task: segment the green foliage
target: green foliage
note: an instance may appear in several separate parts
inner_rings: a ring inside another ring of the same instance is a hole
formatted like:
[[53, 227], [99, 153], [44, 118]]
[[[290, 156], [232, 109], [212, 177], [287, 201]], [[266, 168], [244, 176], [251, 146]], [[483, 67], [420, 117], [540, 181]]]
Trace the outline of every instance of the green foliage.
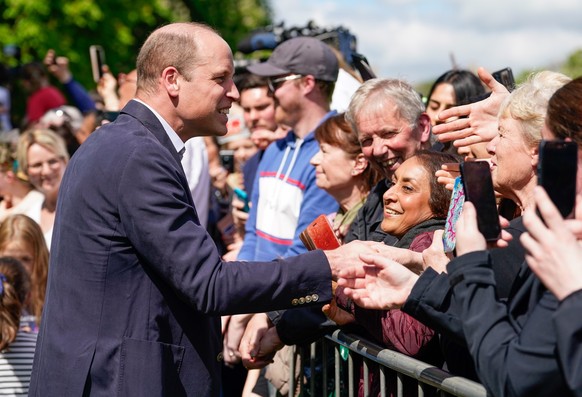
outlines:
[[0, 61], [13, 67], [20, 63], [42, 60], [48, 49], [54, 49], [57, 54], [68, 57], [73, 75], [88, 89], [94, 89], [89, 62], [89, 45], [100, 44], [105, 50], [107, 63], [114, 73], [126, 72], [134, 68], [136, 57], [140, 46], [151, 31], [162, 24], [181, 21], [193, 21], [204, 22], [218, 30], [232, 47], [252, 30], [270, 23], [271, 13], [266, 0], [84, 0], [0, 0], [0, 45], [15, 44], [21, 48], [22, 58], [18, 60], [0, 54]]
[[573, 78], [582, 76], [582, 49], [579, 49], [570, 55], [564, 63], [561, 68], [561, 72]]

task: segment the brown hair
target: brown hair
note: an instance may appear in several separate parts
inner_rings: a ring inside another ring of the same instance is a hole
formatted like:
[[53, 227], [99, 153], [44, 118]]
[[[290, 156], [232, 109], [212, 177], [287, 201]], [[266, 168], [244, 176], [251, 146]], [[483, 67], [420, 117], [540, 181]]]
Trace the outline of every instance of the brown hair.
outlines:
[[186, 80], [190, 80], [191, 72], [197, 65], [199, 61], [197, 39], [197, 34], [202, 31], [208, 31], [219, 34], [209, 26], [200, 23], [188, 22], [182, 23], [175, 23], [161, 27], [154, 31], [146, 40], [139, 52], [136, 65], [137, 73], [137, 89], [142, 90], [148, 93], [152, 93], [157, 85], [157, 79], [161, 71], [170, 66], [175, 67], [178, 71]]
[[4, 250], [8, 243], [15, 240], [19, 240], [29, 245], [32, 250], [33, 260], [32, 268], [30, 276], [31, 280], [31, 285], [30, 298], [27, 304], [28, 311], [35, 316], [37, 323], [40, 321], [45, 298], [46, 286], [48, 274], [49, 254], [43, 234], [39, 225], [26, 215], [16, 214], [7, 217], [0, 225], [0, 250]]
[[582, 77], [578, 77], [557, 90], [550, 99], [547, 110], [546, 124], [556, 137], [561, 139], [570, 138], [580, 147], [582, 147]]
[[[325, 143], [340, 148], [354, 159], [363, 152], [362, 151], [358, 136], [346, 119], [344, 113], [340, 113], [327, 119], [317, 127], [314, 133], [315, 139], [320, 143]], [[362, 174], [362, 178], [365, 184], [365, 187], [368, 192], [382, 177], [369, 163], [365, 170]]]
[[443, 184], [439, 183], [435, 175], [436, 171], [441, 169], [442, 164], [447, 163], [461, 163], [461, 157], [455, 154], [423, 150], [419, 150], [410, 158], [416, 158], [422, 166], [426, 169], [429, 174], [430, 191], [429, 206], [436, 218], [446, 218], [450, 201], [451, 193]]
[[21, 263], [16, 259], [9, 257], [0, 257], [0, 351], [4, 351], [16, 338], [19, 328], [23, 305], [26, 300], [30, 285], [30, 281], [29, 276]]

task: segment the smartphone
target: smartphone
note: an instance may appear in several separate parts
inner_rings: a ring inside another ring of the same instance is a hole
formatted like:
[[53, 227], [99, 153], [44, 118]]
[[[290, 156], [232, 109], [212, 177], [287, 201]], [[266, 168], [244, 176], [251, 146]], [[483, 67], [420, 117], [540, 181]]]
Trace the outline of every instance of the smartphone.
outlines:
[[538, 184], [544, 187], [544, 188], [564, 218], [572, 214], [575, 205], [576, 193], [576, 180], [578, 160], [578, 148], [577, 143], [558, 140], [542, 140], [539, 145], [539, 159], [537, 168]]
[[465, 196], [461, 176], [455, 178], [454, 186], [452, 192], [443, 235], [443, 240], [444, 252], [448, 253], [454, 251], [456, 243], [456, 238], [455, 225], [461, 212], [465, 200]]
[[235, 167], [234, 150], [229, 150], [223, 149], [219, 151], [220, 162], [223, 168], [225, 168], [229, 173], [233, 173], [235, 171]]
[[504, 85], [510, 93], [515, 89], [516, 85], [513, 73], [510, 67], [505, 68], [492, 73], [492, 75], [495, 79], [497, 81]]
[[485, 161], [470, 161], [461, 163], [460, 168], [463, 187], [465, 196], [465, 200], [470, 202], [476, 207], [478, 226], [479, 230], [487, 241], [496, 241], [500, 238], [501, 229], [493, 185], [491, 176], [489, 163]]
[[98, 45], [91, 45], [89, 48], [93, 78], [96, 84], [103, 76], [103, 66], [105, 63], [105, 55], [104, 51], [102, 47]]
[[250, 209], [249, 204], [248, 194], [244, 190], [235, 187], [234, 190], [233, 188], [234, 193], [238, 199], [244, 202], [244, 206], [242, 210], [245, 212], [249, 212]]

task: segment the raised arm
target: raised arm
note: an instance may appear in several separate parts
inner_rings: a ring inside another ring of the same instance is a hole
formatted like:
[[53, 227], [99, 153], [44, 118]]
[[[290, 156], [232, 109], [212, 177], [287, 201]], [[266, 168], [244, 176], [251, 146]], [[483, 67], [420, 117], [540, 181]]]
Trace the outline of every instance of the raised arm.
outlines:
[[439, 119], [446, 120], [453, 117], [457, 118], [456, 120], [434, 126], [432, 131], [437, 137], [439, 141], [443, 142], [454, 141], [453, 146], [459, 147], [492, 140], [497, 135], [497, 113], [502, 102], [509, 94], [508, 90], [500, 83], [495, 80], [492, 75], [483, 68], [478, 68], [478, 74], [483, 83], [491, 90], [491, 94], [488, 98], [471, 104], [453, 107], [444, 111], [439, 114]]

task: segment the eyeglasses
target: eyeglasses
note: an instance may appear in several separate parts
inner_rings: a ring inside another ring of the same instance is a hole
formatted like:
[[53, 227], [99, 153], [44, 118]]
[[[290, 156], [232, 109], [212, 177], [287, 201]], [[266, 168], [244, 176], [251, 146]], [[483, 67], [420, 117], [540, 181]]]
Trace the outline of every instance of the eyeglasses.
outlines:
[[274, 92], [284, 84], [285, 82], [298, 79], [303, 77], [305, 76], [297, 74], [293, 74], [291, 75], [290, 75], [274, 79], [268, 79], [268, 87], [271, 92]]

